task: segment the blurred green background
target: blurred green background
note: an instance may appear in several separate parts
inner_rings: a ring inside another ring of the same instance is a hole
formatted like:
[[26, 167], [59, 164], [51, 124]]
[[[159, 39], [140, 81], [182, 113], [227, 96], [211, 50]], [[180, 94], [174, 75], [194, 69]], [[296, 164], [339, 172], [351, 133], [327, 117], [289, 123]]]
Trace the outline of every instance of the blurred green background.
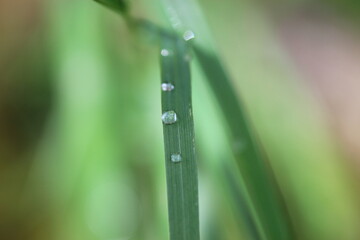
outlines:
[[[13, 240], [139, 240], [155, 240], [168, 239], [167, 207], [160, 101], [160, 87], [159, 50], [149, 37], [135, 31], [118, 15], [89, 0], [0, 0], [0, 239]], [[200, 43], [214, 42], [234, 81], [235, 90], [243, 100], [254, 128], [277, 180], [298, 239], [321, 240], [360, 240], [360, 36], [358, 30], [360, 6], [357, 1], [251, 0], [202, 1], [198, 3], [214, 39], [198, 36]], [[221, 240], [249, 239], [241, 213], [241, 197], [237, 196], [237, 186], [240, 182], [226, 134], [227, 128], [212, 94], [197, 64], [192, 61], [193, 94], [200, 189], [200, 216], [202, 239]], [[160, 1], [132, 0], [130, 14], [164, 25], [165, 11]], [[229, 186], [229, 179], [235, 183]]]

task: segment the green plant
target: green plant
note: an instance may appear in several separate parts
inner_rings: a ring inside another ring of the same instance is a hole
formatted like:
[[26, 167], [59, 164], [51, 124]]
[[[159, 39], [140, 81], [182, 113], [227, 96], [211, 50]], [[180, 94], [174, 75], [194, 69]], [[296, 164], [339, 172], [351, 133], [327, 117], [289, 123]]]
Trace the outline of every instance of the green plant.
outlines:
[[[170, 236], [172, 240], [183, 239], [199, 239], [197, 174], [194, 147], [194, 127], [192, 121], [191, 92], [189, 62], [189, 45], [184, 41], [194, 38], [194, 33], [190, 30], [178, 33], [157, 26], [147, 21], [128, 18], [127, 19], [130, 25], [138, 29], [145, 30], [156, 38], [161, 43], [162, 55], [161, 65], [162, 69], [162, 84], [172, 84], [164, 86], [162, 97], [166, 167], [167, 175], [169, 217], [170, 229]], [[276, 190], [276, 184], [260, 150], [261, 148], [255, 137], [242, 106], [234, 91], [229, 77], [216, 54], [213, 47], [205, 47], [200, 44], [193, 44], [192, 48], [222, 111], [225, 120], [228, 126], [230, 143], [244, 184], [241, 190], [245, 205], [255, 226], [256, 232], [253, 239], [293, 239], [291, 227], [282, 204], [280, 195]], [[124, 13], [127, 8], [125, 2], [108, 0], [100, 2], [113, 9]], [[206, 25], [202, 22], [198, 25], [206, 32]], [[175, 6], [187, 4], [174, 1]], [[191, 11], [186, 13], [190, 19]]]

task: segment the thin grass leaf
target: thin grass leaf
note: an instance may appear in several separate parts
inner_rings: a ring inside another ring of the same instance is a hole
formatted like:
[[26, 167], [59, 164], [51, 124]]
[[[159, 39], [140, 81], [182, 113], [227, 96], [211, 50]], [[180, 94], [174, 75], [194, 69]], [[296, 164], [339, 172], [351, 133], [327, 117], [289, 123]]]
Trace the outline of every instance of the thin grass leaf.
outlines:
[[126, 12], [128, 9], [128, 5], [126, 0], [93, 0], [115, 11], [122, 13], [126, 13]]
[[193, 48], [198, 60], [216, 97], [228, 126], [233, 146], [233, 152], [236, 158], [239, 169], [246, 185], [246, 191], [250, 194], [250, 198], [255, 209], [258, 220], [258, 231], [263, 233], [261, 239], [272, 239], [276, 240], [287, 239], [293, 239], [290, 225], [276, 190], [273, 186], [274, 182], [265, 161], [263, 157], [259, 152], [259, 144], [254, 137], [246, 116], [233, 88], [229, 77], [215, 54], [210, 54], [198, 46]]
[[249, 207], [248, 199], [244, 196], [245, 194], [243, 190], [244, 186], [239, 186], [239, 182], [237, 176], [234, 172], [229, 165], [223, 164], [221, 168], [221, 173], [223, 174], [229, 193], [234, 204], [234, 214], [239, 218], [238, 222], [243, 223], [246, 228], [248, 235], [249, 239], [261, 239], [262, 237], [259, 232], [256, 228], [256, 224], [252, 215], [251, 209]]
[[164, 37], [162, 42], [161, 59], [162, 99], [162, 107], [164, 128], [165, 162], [166, 168], [168, 199], [169, 222], [170, 228], [170, 240], [196, 240], [200, 239], [199, 228], [198, 192], [197, 165], [196, 167], [194, 140], [194, 129], [192, 109], [191, 94], [190, 69], [188, 59], [188, 47], [182, 39], [176, 39]]

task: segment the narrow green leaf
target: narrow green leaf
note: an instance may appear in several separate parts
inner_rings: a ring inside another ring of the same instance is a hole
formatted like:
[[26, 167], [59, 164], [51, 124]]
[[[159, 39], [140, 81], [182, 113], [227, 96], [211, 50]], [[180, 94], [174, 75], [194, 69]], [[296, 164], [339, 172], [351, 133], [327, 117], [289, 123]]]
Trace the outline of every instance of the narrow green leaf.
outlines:
[[167, 37], [163, 37], [162, 42], [161, 58], [162, 98], [162, 106], [164, 130], [165, 159], [167, 182], [169, 219], [170, 231], [170, 240], [196, 240], [200, 239], [199, 228], [198, 192], [197, 165], [196, 167], [194, 140], [194, 129], [192, 109], [191, 94], [190, 69], [188, 59], [188, 47], [182, 39], [176, 39]]
[[111, 9], [119, 12], [124, 13], [127, 11], [128, 7], [127, 1], [125, 0], [94, 0], [97, 2]]
[[262, 239], [274, 239], [272, 240], [292, 239], [291, 227], [284, 210], [279, 197], [274, 186], [274, 180], [271, 175], [264, 159], [262, 155], [259, 151], [259, 144], [254, 137], [246, 116], [233, 88], [229, 77], [215, 54], [211, 54], [199, 46], [195, 46], [194, 51], [213, 91], [216, 97], [228, 126], [233, 146], [233, 151], [236, 158], [239, 169], [246, 185], [246, 191], [249, 193], [252, 204], [255, 209], [254, 217], [258, 223], [258, 230], [262, 235]]

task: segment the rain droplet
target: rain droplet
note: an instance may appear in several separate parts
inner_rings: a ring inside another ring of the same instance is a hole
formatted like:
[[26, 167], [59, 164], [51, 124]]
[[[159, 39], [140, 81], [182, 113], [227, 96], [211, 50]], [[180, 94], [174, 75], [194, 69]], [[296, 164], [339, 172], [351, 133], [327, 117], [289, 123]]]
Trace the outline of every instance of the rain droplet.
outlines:
[[169, 83], [162, 83], [161, 86], [162, 91], [171, 91], [175, 89], [173, 88], [175, 88], [173, 84]]
[[180, 154], [172, 154], [171, 157], [171, 161], [174, 163], [178, 163], [182, 161], [182, 158]]
[[162, 49], [161, 51], [161, 55], [165, 57], [170, 55], [170, 51], [166, 49]]
[[184, 40], [187, 41], [188, 41], [195, 38], [195, 35], [193, 31], [189, 30], [187, 30], [183, 35]]
[[163, 112], [162, 119], [163, 123], [166, 124], [173, 124], [177, 122], [177, 114], [173, 111], [168, 111], [164, 113]]

